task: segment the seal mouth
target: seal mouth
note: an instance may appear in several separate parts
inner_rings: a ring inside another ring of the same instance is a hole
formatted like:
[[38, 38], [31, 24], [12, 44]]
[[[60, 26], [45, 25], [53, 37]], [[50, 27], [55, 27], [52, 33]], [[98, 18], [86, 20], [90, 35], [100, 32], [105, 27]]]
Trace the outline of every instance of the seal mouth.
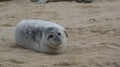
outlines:
[[59, 43], [58, 45], [47, 45], [49, 48], [56, 49], [60, 47]]
[[82, 1], [85, 3], [92, 3], [92, 0], [85, 0], [87, 1]]

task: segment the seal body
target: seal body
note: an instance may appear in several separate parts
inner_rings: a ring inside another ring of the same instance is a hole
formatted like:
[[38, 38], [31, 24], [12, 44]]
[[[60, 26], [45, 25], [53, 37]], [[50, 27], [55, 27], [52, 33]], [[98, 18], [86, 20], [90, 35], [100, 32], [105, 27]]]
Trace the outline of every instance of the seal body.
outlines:
[[52, 2], [65, 1], [74, 1], [72, 0], [31, 0], [32, 2], [36, 2], [40, 4], [46, 4], [48, 2]]
[[64, 52], [64, 51], [66, 47], [67, 38], [67, 34], [65, 30], [66, 29], [61, 26], [53, 22], [45, 21], [41, 20], [37, 20], [27, 19], [29, 20], [24, 20], [20, 21], [16, 27], [15, 34], [15, 40], [17, 44], [18, 45], [24, 48], [32, 49], [40, 52], [55, 53], [59, 53]]
[[33, 2], [37, 2], [41, 4], [47, 4], [45, 3], [50, 2], [61, 1], [75, 1], [79, 3], [83, 2], [86, 3], [92, 3], [94, 1], [92, 0], [30, 0]]

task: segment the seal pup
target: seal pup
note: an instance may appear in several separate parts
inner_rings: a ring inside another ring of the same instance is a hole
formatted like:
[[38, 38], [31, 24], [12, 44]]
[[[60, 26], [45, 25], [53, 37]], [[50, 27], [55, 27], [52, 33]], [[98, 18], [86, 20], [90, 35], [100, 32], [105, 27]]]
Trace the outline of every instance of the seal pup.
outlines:
[[36, 51], [42, 52], [53, 53], [60, 53], [64, 52], [66, 47], [67, 39], [68, 36], [66, 31], [65, 28], [64, 28], [61, 26], [53, 22], [46, 21], [42, 20], [37, 20], [27, 19], [29, 20], [24, 20], [20, 21], [16, 27], [15, 34], [15, 40], [17, 44], [18, 45], [24, 48], [32, 49]]
[[[71, 2], [75, 0], [31, 0], [31, 2], [36, 2], [40, 4], [46, 4], [48, 2], [52, 2], [65, 1], [70, 1]], [[76, 2], [78, 2], [77, 0]]]
[[[37, 2], [41, 4], [46, 4], [48, 2], [52, 2], [55, 1], [53, 2], [58, 1], [66, 1], [64, 0], [30, 0], [33, 2]], [[75, 1], [79, 3], [83, 2], [86, 3], [92, 3], [94, 1], [92, 0], [65, 0], [68, 1]]]

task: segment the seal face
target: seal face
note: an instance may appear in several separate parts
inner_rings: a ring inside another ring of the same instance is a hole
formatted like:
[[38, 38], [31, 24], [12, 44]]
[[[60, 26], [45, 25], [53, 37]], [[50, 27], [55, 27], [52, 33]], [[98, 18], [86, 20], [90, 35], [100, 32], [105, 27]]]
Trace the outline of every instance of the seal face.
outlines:
[[55, 53], [60, 53], [64, 51], [66, 47], [67, 37], [67, 33], [66, 33], [64, 28], [61, 26], [55, 23], [47, 21], [39, 20], [32, 20], [28, 19], [30, 20], [23, 20], [16, 26], [15, 35], [15, 40], [18, 45], [24, 48], [32, 49], [40, 52]]
[[47, 46], [50, 48], [57, 49], [55, 48], [59, 48], [62, 43], [63, 36], [60, 34], [63, 34], [59, 31], [60, 30], [54, 27], [50, 27], [45, 30], [45, 35], [47, 38], [47, 42], [48, 42]]

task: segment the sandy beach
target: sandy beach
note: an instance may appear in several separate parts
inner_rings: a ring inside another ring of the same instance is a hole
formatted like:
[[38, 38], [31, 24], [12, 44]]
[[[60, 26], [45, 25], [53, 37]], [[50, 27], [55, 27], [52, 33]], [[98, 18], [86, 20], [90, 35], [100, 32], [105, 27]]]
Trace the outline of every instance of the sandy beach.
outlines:
[[[30, 0], [15, 0], [11, 1], [8, 1], [0, 2], [0, 67], [120, 67], [120, 0], [96, 0], [92, 3], [81, 3], [65, 1], [55, 2], [50, 2], [46, 4], [41, 4], [30, 2]], [[16, 45], [14, 38], [14, 33], [16, 25], [23, 19], [31, 19], [46, 20], [51, 21], [57, 23], [66, 28], [69, 36], [68, 38], [68, 42], [66, 51], [62, 54], [54, 55], [42, 53], [37, 52], [33, 50], [25, 49], [22, 48], [17, 46]]]

